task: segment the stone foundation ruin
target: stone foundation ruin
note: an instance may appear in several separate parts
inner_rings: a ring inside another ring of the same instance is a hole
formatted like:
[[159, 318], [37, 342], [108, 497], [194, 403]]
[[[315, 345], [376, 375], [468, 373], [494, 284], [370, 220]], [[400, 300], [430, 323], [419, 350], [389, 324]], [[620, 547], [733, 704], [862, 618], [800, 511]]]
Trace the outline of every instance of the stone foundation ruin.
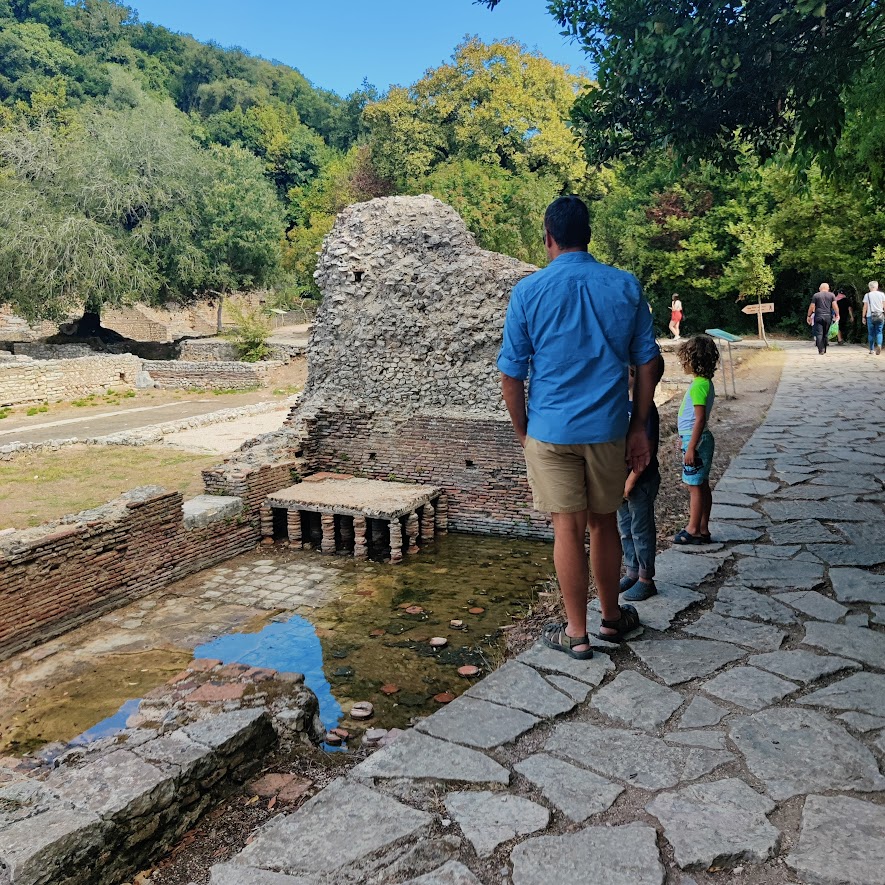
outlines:
[[449, 528], [458, 531], [549, 537], [547, 517], [532, 510], [522, 454], [503, 404], [496, 361], [511, 286], [536, 269], [509, 257], [481, 250], [454, 209], [428, 195], [377, 199], [350, 207], [342, 212], [324, 245], [315, 277], [325, 297], [315, 322], [309, 350], [309, 380], [301, 403], [291, 414], [286, 425], [304, 437], [305, 473], [321, 471], [344, 472], [372, 479], [425, 484], [441, 488], [449, 500]]

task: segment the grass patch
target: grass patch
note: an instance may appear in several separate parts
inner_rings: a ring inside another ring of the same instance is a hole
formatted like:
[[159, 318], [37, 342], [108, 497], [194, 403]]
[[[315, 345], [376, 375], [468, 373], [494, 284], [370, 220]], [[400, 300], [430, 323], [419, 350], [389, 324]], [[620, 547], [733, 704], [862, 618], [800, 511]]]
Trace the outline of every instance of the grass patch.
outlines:
[[283, 387], [274, 389], [272, 392], [274, 396], [291, 396], [301, 391], [301, 386], [297, 385], [287, 385]]
[[38, 406], [29, 407], [26, 411], [26, 416], [33, 416], [38, 414], [45, 413], [49, 411], [49, 407], [47, 403], [45, 403]]
[[231, 388], [215, 389], [211, 392], [217, 396], [244, 394], [251, 393], [261, 389], [259, 385], [255, 385], [244, 388]]
[[5, 418], [12, 414], [12, 409], [8, 407], [2, 407], [0, 410], [0, 420]]
[[72, 446], [53, 452], [40, 452], [20, 456], [9, 462], [0, 462], [0, 529], [9, 527], [24, 528], [100, 505], [139, 485], [154, 484], [182, 492], [186, 498], [203, 492], [200, 470], [218, 463], [219, 456], [170, 451], [158, 448]]

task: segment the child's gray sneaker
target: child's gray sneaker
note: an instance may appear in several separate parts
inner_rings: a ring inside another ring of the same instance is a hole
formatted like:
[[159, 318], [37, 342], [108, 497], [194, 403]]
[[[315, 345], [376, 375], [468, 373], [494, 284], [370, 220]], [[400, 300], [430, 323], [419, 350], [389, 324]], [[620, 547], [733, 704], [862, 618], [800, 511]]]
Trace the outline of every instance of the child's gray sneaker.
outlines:
[[620, 579], [619, 586], [619, 592], [624, 593], [634, 586], [639, 581], [638, 576], [625, 575]]
[[654, 582], [646, 583], [638, 581], [628, 589], [623, 595], [623, 599], [627, 601], [643, 601], [657, 594], [658, 591]]

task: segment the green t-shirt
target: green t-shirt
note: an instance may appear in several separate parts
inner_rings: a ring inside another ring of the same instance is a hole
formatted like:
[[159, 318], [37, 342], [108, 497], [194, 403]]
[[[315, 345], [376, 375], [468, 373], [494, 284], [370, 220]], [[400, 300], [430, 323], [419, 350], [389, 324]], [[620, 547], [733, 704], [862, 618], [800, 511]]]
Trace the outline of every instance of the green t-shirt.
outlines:
[[694, 377], [684, 397], [678, 413], [678, 432], [683, 436], [690, 436], [694, 430], [695, 422], [695, 414], [694, 407], [700, 405], [705, 406], [708, 423], [715, 397], [715, 392], [712, 380], [700, 377]]

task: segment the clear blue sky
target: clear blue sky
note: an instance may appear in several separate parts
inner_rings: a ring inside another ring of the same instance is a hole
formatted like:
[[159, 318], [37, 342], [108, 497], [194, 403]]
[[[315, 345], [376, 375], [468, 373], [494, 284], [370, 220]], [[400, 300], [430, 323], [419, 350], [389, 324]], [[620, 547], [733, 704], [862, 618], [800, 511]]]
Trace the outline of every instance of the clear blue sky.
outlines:
[[448, 60], [465, 35], [478, 35], [486, 41], [510, 36], [557, 62], [570, 65], [576, 71], [587, 64], [580, 50], [559, 34], [559, 26], [547, 11], [546, 0], [505, 0], [492, 12], [467, 0], [303, 0], [133, 0], [141, 20], [153, 22], [204, 41], [214, 40], [224, 46], [238, 45], [252, 53], [296, 67], [316, 85], [345, 95], [359, 87], [365, 78], [384, 92], [390, 84], [408, 85], [420, 78], [424, 71]]

